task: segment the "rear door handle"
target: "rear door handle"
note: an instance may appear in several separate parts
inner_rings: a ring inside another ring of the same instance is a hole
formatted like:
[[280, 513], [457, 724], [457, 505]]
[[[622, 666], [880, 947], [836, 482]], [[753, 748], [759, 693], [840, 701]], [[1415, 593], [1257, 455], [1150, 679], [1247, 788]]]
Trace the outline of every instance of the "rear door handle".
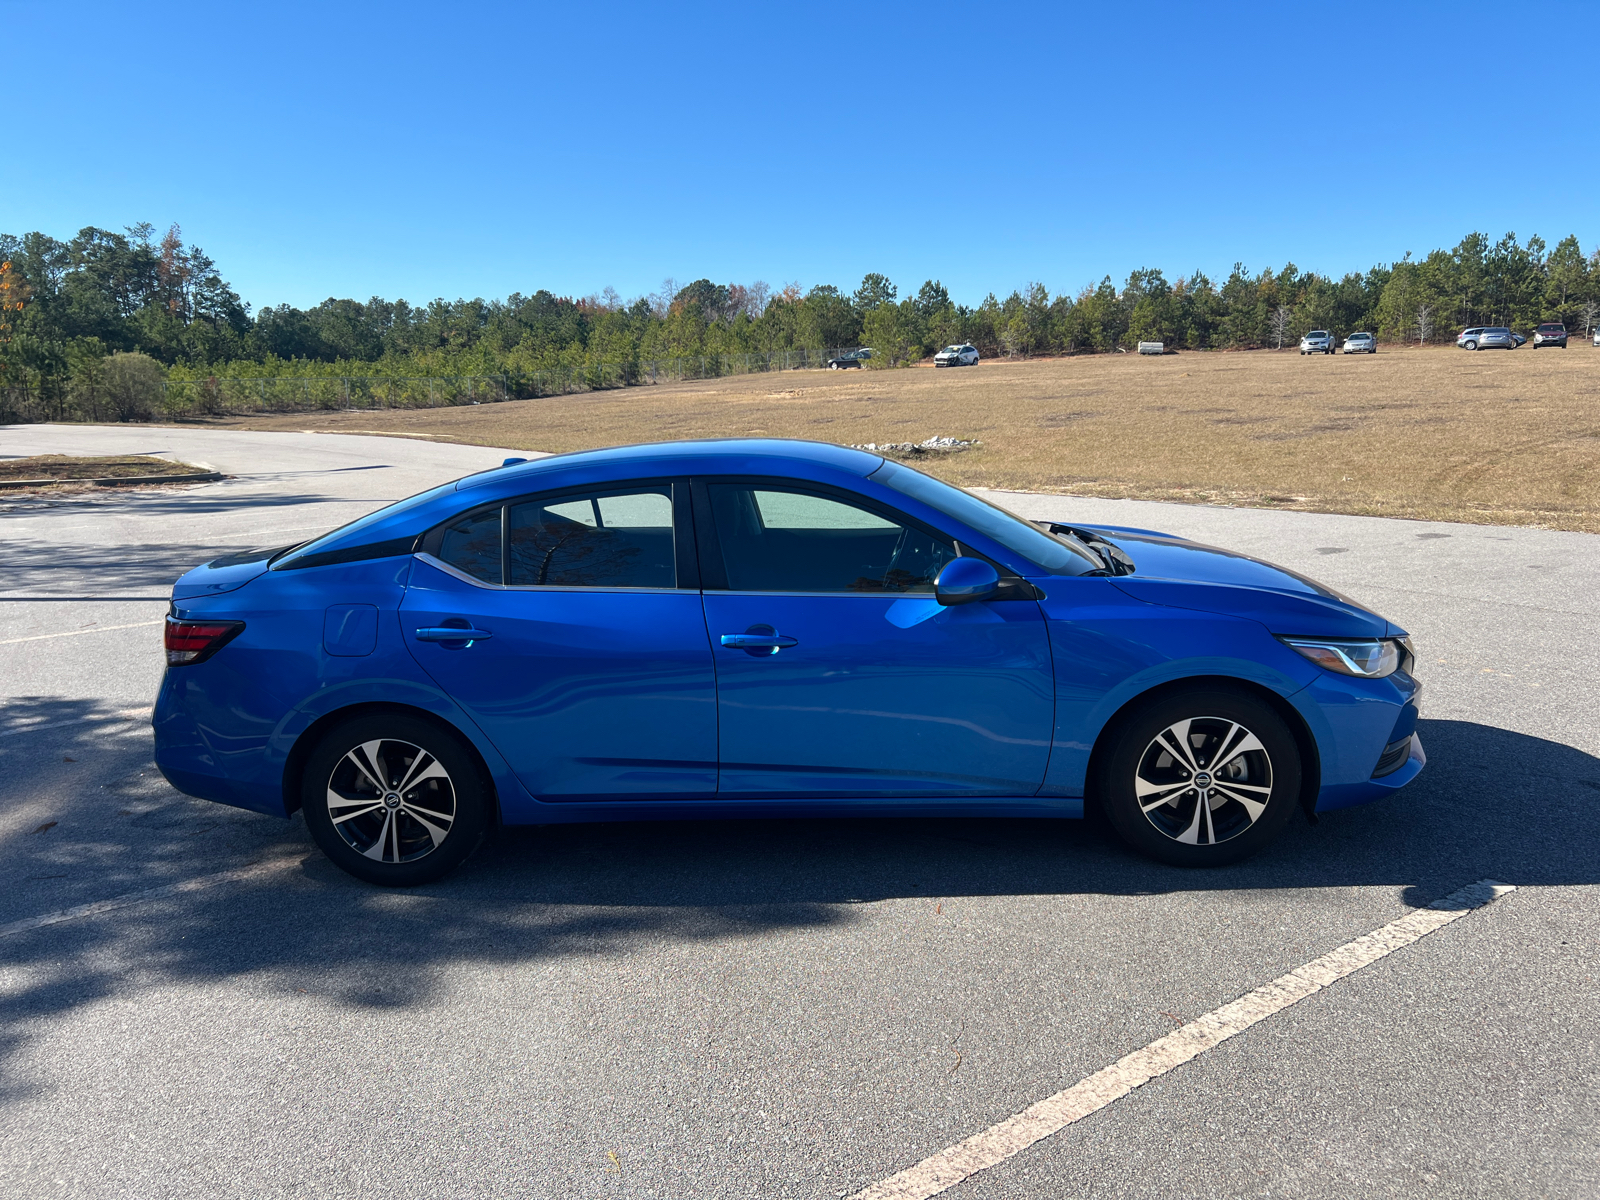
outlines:
[[798, 645], [798, 639], [789, 636], [776, 634], [745, 634], [721, 634], [721, 643], [724, 647], [746, 649], [768, 648], [774, 650]]
[[442, 627], [425, 627], [416, 629], [415, 634], [418, 640], [428, 642], [471, 642], [481, 640], [487, 640], [493, 636], [491, 632], [473, 627], [446, 626]]
[[724, 648], [741, 649], [755, 657], [775, 655], [783, 648], [799, 645], [797, 638], [779, 634], [769, 625], [753, 625], [743, 633], [722, 634], [719, 641]]

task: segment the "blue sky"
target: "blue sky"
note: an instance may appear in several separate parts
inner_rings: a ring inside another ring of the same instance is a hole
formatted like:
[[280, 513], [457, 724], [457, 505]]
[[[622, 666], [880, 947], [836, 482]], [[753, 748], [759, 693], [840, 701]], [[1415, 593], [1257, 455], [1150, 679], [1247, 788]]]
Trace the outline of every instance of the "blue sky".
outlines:
[[626, 297], [656, 290], [664, 278], [854, 286], [866, 271], [886, 272], [906, 293], [933, 276], [966, 304], [1038, 279], [1057, 293], [1146, 266], [1224, 275], [1235, 261], [1340, 273], [1454, 242], [1471, 229], [1600, 243], [1600, 137], [1592, 103], [1594, 5], [1462, 14], [1448, 6], [1068, 4], [919, 5], [427, 4], [89, 4], [0, 0], [7, 59], [7, 140], [0, 231], [72, 235], [79, 227], [178, 222], [251, 304], [312, 304], [328, 296], [492, 297], [542, 288], [577, 296], [612, 286]]

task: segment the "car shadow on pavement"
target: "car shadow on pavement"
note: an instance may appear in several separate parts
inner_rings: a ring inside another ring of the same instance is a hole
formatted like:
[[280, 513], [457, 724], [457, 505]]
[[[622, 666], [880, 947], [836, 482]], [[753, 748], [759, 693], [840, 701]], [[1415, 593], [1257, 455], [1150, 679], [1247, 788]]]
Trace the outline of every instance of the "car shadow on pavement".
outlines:
[[[40, 1021], [141, 988], [250, 979], [249, 987], [314, 992], [341, 1004], [389, 1008], [431, 1002], [449, 968], [518, 965], [573, 956], [624, 958], [667, 942], [720, 943], [848, 925], [861, 919], [864, 904], [915, 897], [1156, 895], [1213, 891], [1243, 894], [1366, 887], [1398, 888], [1408, 904], [1422, 904], [1484, 876], [1523, 886], [1600, 883], [1600, 759], [1563, 744], [1470, 722], [1425, 721], [1419, 726], [1431, 763], [1418, 780], [1386, 802], [1293, 822], [1281, 842], [1247, 863], [1205, 872], [1168, 868], [1126, 852], [1098, 822], [1005, 820], [799, 820], [593, 824], [502, 831], [457, 873], [429, 887], [385, 892], [347, 877], [310, 847], [299, 819], [286, 823], [188, 800], [151, 779], [141, 811], [158, 814], [142, 833], [106, 827], [102, 808], [123, 804], [112, 787], [61, 799], [59, 820], [100, 829], [61, 870], [84, 872], [102, 885], [70, 902], [102, 899], [276, 855], [289, 857], [281, 870], [0, 937], [0, 974], [12, 981], [0, 997], [0, 1063], [6, 1063]], [[0, 1101], [35, 1087], [0, 1065]], [[190, 824], [223, 815], [234, 824], [195, 838]], [[19, 774], [6, 776], [6, 789], [26, 782], [27, 764], [8, 754]], [[13, 900], [8, 909], [19, 917], [50, 909]]]

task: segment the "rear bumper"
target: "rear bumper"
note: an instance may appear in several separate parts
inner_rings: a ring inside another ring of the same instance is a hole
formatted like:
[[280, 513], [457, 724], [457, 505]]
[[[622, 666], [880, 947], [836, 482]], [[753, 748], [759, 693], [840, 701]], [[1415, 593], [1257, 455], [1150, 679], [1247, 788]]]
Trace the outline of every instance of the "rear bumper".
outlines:
[[156, 765], [160, 772], [175, 789], [187, 795], [281, 818], [287, 818], [280, 788], [265, 788], [193, 769], [198, 764], [188, 763], [170, 753], [157, 752]]

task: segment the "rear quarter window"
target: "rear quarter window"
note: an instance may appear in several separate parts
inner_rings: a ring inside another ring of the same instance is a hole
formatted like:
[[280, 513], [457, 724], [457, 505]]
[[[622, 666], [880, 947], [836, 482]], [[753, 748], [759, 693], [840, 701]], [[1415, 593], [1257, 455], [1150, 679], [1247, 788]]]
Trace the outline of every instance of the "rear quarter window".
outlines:
[[440, 537], [437, 552], [438, 558], [473, 578], [492, 584], [501, 584], [502, 578], [501, 509], [496, 508], [467, 516], [447, 526]]

